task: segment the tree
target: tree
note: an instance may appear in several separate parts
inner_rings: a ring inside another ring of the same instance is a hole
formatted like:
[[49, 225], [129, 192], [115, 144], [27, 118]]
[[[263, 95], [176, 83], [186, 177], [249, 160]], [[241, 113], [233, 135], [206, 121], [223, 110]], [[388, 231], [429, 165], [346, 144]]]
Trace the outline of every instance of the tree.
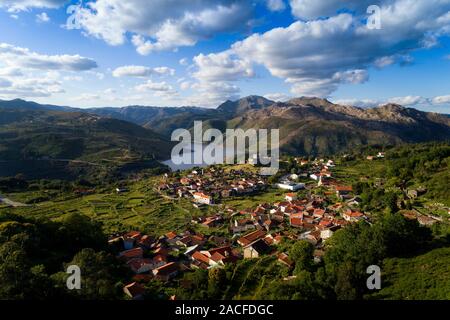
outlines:
[[220, 268], [211, 268], [213, 269], [209, 269], [208, 276], [208, 297], [214, 299], [218, 299], [223, 292], [224, 287], [225, 289], [226, 283], [226, 273], [224, 269]]
[[308, 271], [312, 270], [313, 266], [313, 259], [314, 247], [311, 243], [302, 240], [295, 243], [289, 251], [289, 255], [295, 263], [295, 268], [294, 273], [296, 274], [303, 270], [307, 270]]
[[[119, 262], [112, 256], [104, 252], [95, 252], [93, 249], [87, 248], [82, 250], [74, 256], [73, 260], [65, 265], [65, 269], [71, 265], [75, 265], [79, 267], [81, 271], [81, 290], [71, 290], [70, 293], [76, 298], [92, 300], [108, 300], [121, 298], [122, 294], [116, 284], [127, 276], [127, 272]], [[63, 287], [66, 285], [66, 281], [68, 274], [64, 273], [60, 273], [54, 278], [59, 280], [58, 285]]]

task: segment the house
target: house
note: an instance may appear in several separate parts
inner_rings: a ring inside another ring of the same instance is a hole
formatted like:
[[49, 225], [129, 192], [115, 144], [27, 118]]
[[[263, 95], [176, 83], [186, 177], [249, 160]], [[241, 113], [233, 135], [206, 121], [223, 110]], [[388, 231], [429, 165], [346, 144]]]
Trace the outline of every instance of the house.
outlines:
[[374, 160], [374, 156], [367, 156], [367, 158], [366, 159], [370, 161]]
[[155, 277], [156, 278], [163, 281], [168, 281], [174, 277], [178, 274], [178, 267], [176, 263], [172, 262], [171, 262], [153, 270], [152, 272]]
[[289, 217], [290, 221], [290, 223], [291, 227], [295, 227], [299, 228], [303, 227], [303, 214], [294, 214]]
[[428, 226], [432, 225], [437, 222], [436, 220], [432, 218], [425, 215], [419, 214], [417, 215], [417, 219], [420, 225]]
[[179, 236], [174, 232], [172, 231], [167, 233], [166, 232], [165, 236], [167, 240], [174, 240]]
[[385, 153], [383, 152], [378, 152], [377, 157], [378, 158], [384, 158], [385, 157]]
[[279, 253], [277, 256], [279, 262], [285, 265], [290, 268], [291, 267], [293, 266], [293, 263], [291, 259], [290, 259], [286, 253]]
[[197, 267], [202, 267], [198, 265], [203, 263], [206, 267], [207, 268], [209, 268], [210, 262], [210, 261], [209, 257], [199, 251], [197, 251], [192, 254], [191, 259], [195, 262], [199, 262], [197, 263]]
[[127, 188], [119, 187], [115, 189], [117, 193], [120, 193], [118, 194], [126, 192], [129, 190]]
[[244, 258], [246, 259], [253, 258], [257, 258], [262, 255], [270, 252], [271, 250], [270, 246], [262, 239], [260, 239], [244, 247]]
[[306, 188], [304, 183], [297, 183], [286, 181], [284, 181], [277, 184], [278, 188], [293, 191], [295, 191]]
[[207, 217], [203, 223], [201, 224], [209, 228], [217, 226], [222, 220], [222, 217], [220, 216], [216, 216], [212, 217]]
[[321, 240], [326, 240], [332, 237], [332, 236], [336, 231], [340, 229], [340, 228], [339, 224], [338, 226], [333, 226], [329, 228], [327, 228], [321, 231], [320, 236], [323, 239]]
[[244, 247], [256, 241], [265, 237], [266, 236], [266, 232], [262, 230], [258, 230], [254, 231], [249, 233], [250, 234], [245, 235], [237, 240], [238, 244]]
[[251, 230], [255, 229], [256, 227], [252, 220], [245, 218], [246, 219], [235, 220], [231, 228], [231, 231], [234, 233], [240, 233]]
[[143, 256], [143, 249], [139, 247], [137, 248], [135, 248], [123, 251], [119, 253], [119, 258], [126, 259], [124, 260], [129, 260], [137, 258], [142, 258]]
[[135, 273], [138, 274], [145, 273], [155, 268], [155, 266], [153, 262], [154, 261], [150, 259], [136, 258], [127, 262], [128, 267]]
[[420, 188], [416, 189], [411, 189], [407, 191], [407, 194], [410, 199], [412, 199], [416, 198], [421, 195], [425, 193], [426, 193], [427, 190], [424, 188]]
[[137, 245], [141, 247], [143, 247], [143, 249], [150, 249], [154, 244], [154, 239], [151, 237], [147, 235], [143, 235], [137, 242]]
[[364, 218], [364, 214], [358, 211], [347, 210], [343, 215], [343, 218], [347, 221], [352, 222], [356, 222]]
[[183, 185], [187, 185], [191, 184], [191, 179], [183, 177], [183, 178], [180, 179], [180, 183]]
[[325, 210], [317, 208], [318, 209], [314, 209], [313, 213], [313, 217], [318, 218], [323, 218], [325, 214]]
[[297, 195], [294, 193], [289, 193], [285, 195], [285, 199], [288, 201], [292, 201], [297, 200]]
[[223, 266], [227, 263], [231, 263], [236, 261], [238, 259], [236, 255], [232, 251], [231, 247], [227, 246], [225, 247], [218, 248], [210, 250], [206, 253], [206, 254], [210, 256], [210, 264], [212, 267], [219, 266]]
[[206, 251], [197, 251], [193, 254], [191, 259], [195, 262], [194, 266], [205, 269], [212, 267], [223, 266], [227, 263], [232, 262], [236, 262], [237, 258], [230, 246], [226, 246], [217, 248]]
[[337, 186], [335, 187], [336, 191], [336, 195], [337, 197], [342, 199], [344, 198], [348, 198], [348, 196], [352, 191], [353, 193], [353, 188], [350, 186]]
[[195, 192], [193, 195], [194, 199], [199, 203], [209, 205], [213, 203], [212, 197], [201, 192]]
[[132, 249], [134, 246], [136, 241], [140, 239], [141, 239], [142, 235], [141, 232], [137, 231], [131, 231], [122, 236], [123, 240], [124, 248], [126, 250]]
[[361, 204], [362, 200], [361, 198], [357, 196], [357, 197], [352, 198], [347, 201], [347, 205], [352, 206], [359, 206]]
[[140, 284], [136, 282], [134, 282], [124, 286], [123, 290], [125, 294], [134, 300], [139, 300], [143, 299], [145, 291], [144, 287]]
[[334, 161], [330, 159], [330, 160], [327, 161], [326, 166], [331, 167], [335, 167]]

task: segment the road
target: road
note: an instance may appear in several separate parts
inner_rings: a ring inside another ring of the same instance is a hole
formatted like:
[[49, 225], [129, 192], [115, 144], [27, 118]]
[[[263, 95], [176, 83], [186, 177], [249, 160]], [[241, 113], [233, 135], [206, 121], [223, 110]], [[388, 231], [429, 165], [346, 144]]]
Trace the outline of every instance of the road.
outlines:
[[13, 201], [7, 198], [4, 198], [1, 194], [0, 196], [0, 202], [1, 202], [7, 205], [14, 207], [20, 207], [27, 206], [29, 205], [25, 204], [19, 202]]

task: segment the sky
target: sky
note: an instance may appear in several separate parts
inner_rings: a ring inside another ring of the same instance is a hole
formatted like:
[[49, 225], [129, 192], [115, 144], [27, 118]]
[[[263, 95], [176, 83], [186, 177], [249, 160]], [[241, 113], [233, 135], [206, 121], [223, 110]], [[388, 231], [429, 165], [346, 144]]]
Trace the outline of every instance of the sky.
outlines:
[[318, 96], [339, 103], [367, 107], [391, 102], [427, 111], [450, 113], [450, 0], [169, 0], [101, 0], [79, 1], [55, 0], [0, 0], [0, 99], [7, 100], [18, 98], [44, 103], [81, 107], [124, 106], [129, 105], [216, 107], [227, 99], [233, 100], [250, 95], [260, 95], [273, 100], [282, 101], [301, 96]]

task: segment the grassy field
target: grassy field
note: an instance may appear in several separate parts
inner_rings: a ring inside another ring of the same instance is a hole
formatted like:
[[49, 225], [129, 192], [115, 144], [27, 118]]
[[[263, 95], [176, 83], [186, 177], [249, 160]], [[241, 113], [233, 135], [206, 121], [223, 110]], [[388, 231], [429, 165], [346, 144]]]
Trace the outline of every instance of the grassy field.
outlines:
[[[0, 209], [27, 216], [39, 217], [43, 216], [56, 219], [72, 212], [78, 212], [86, 215], [102, 223], [106, 233], [111, 233], [136, 229], [142, 230], [153, 235], [159, 235], [172, 230], [182, 231], [194, 216], [204, 214], [199, 210], [193, 207], [189, 200], [185, 199], [175, 200], [165, 199], [152, 189], [154, 181], [150, 179], [130, 185], [129, 192], [118, 194], [113, 190], [104, 190], [94, 194], [80, 197], [76, 197], [69, 194], [62, 194], [51, 201], [44, 201], [30, 207], [12, 208], [4, 207]], [[7, 196], [18, 201], [30, 197], [29, 192], [18, 194], [8, 194]]]

